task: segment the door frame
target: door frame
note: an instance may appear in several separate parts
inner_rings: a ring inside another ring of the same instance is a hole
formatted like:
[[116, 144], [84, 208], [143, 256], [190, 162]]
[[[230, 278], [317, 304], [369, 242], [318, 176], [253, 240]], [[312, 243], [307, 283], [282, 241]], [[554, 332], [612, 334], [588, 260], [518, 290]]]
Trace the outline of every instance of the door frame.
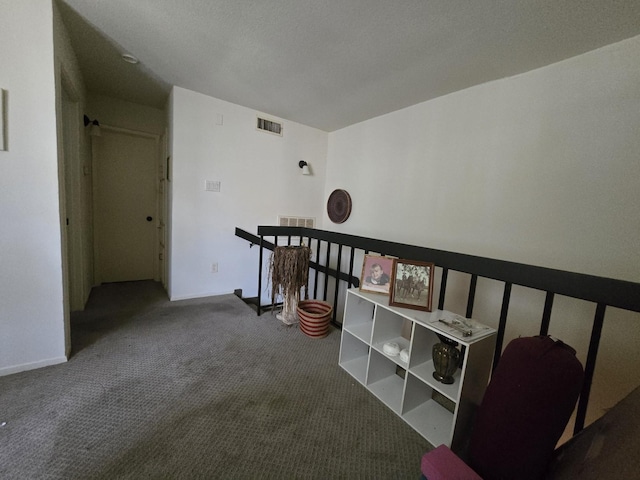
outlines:
[[[73, 80], [61, 64], [56, 77], [56, 115], [58, 190], [61, 252], [61, 258], [65, 354], [68, 360], [71, 354], [71, 328], [70, 315], [72, 310], [84, 308], [85, 291], [83, 254], [82, 247], [82, 231], [85, 226], [82, 221], [82, 217], [76, 207], [81, 201], [81, 189], [78, 179], [78, 169], [81, 164], [80, 141], [80, 104], [82, 97]], [[71, 224], [67, 223], [71, 218]]]
[[[162, 199], [162, 195], [160, 187], [160, 180], [162, 177], [162, 159], [164, 155], [162, 137], [162, 135], [100, 123], [100, 131], [105, 130], [123, 134], [152, 139], [155, 143], [156, 153], [156, 166], [155, 189], [156, 195], [154, 211], [154, 219], [156, 230], [154, 245], [154, 281], [162, 281], [161, 273], [164, 269], [164, 256], [160, 256], [160, 233], [164, 223], [159, 206]], [[94, 237], [94, 281], [94, 285], [99, 285], [103, 282], [100, 277], [98, 257], [100, 253], [98, 243]], [[93, 179], [93, 192], [97, 191], [97, 180], [96, 158], [95, 143], [92, 141], [92, 171], [94, 172]], [[93, 194], [93, 211], [97, 213], [97, 195]], [[96, 217], [94, 213], [93, 219], [95, 232]]]

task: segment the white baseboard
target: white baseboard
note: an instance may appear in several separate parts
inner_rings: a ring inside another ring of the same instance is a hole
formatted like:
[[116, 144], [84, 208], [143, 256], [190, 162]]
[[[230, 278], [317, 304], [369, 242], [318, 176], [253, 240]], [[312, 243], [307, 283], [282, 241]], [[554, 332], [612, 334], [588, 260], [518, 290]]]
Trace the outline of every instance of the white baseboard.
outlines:
[[213, 292], [197, 294], [190, 294], [174, 296], [170, 297], [170, 301], [188, 300], [189, 299], [203, 298], [217, 296], [233, 294], [235, 292], [231, 291], [230, 292], [224, 291], [226, 292]]
[[0, 368], [0, 376], [4, 376], [12, 374], [35, 369], [67, 362], [67, 358], [65, 356], [61, 357], [57, 357], [29, 363]]

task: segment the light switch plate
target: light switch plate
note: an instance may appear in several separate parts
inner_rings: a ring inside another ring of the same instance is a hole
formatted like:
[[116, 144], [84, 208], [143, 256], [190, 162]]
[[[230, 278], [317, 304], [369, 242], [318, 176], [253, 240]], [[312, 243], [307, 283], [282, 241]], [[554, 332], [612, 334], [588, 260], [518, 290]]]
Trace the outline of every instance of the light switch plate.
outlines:
[[0, 151], [4, 151], [8, 150], [7, 134], [8, 130], [7, 101], [8, 95], [6, 90], [0, 88]]
[[221, 185], [221, 181], [206, 180], [205, 183], [205, 190], [211, 192], [220, 192]]

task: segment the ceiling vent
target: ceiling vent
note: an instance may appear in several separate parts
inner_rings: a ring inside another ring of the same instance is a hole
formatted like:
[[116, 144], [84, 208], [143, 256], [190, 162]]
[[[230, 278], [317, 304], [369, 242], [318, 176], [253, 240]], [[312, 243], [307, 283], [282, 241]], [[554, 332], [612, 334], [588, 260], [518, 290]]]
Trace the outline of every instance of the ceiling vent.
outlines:
[[282, 124], [274, 121], [259, 117], [257, 117], [257, 129], [266, 132], [270, 133], [275, 135], [282, 136], [282, 132], [283, 128]]
[[315, 228], [315, 218], [305, 217], [282, 216], [278, 216], [278, 226], [294, 226], [310, 228]]

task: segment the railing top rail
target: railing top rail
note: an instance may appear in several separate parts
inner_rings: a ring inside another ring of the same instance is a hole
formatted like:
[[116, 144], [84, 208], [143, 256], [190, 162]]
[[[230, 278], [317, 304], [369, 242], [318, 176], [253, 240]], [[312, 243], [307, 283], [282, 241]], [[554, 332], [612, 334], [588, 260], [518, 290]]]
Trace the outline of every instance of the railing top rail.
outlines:
[[459, 253], [329, 231], [302, 227], [258, 226], [259, 236], [293, 236], [308, 237], [363, 250], [380, 253], [401, 258], [432, 262], [440, 267], [549, 292], [615, 307], [640, 313], [640, 283], [585, 274]]

